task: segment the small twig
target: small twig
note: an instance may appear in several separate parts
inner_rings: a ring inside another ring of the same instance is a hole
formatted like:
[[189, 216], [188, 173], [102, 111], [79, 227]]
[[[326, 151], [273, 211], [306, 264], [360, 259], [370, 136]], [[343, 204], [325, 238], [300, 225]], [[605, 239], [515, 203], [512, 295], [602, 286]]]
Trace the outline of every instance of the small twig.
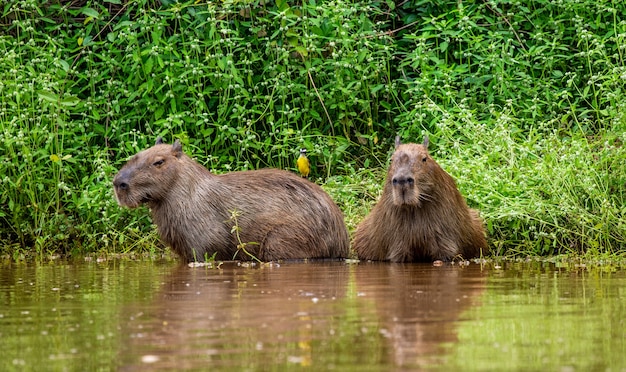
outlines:
[[421, 21], [415, 21], [410, 23], [396, 29], [385, 32], [384, 34], [391, 35], [396, 33], [402, 30], [410, 27], [420, 22]]
[[410, 27], [420, 22], [421, 21], [415, 21], [410, 23], [396, 29], [384, 32], [380, 34], [378, 34], [366, 35], [365, 38], [368, 39], [382, 35], [392, 35], [402, 30]]
[[503, 19], [509, 27], [513, 33], [523, 49], [526, 51], [527, 50], [523, 42], [516, 31], [513, 27], [509, 20], [502, 14], [496, 10], [490, 7], [487, 1], [483, 0], [487, 8], [490, 10], [499, 17]]
[[395, 6], [395, 9], [397, 9], [401, 7], [408, 2], [409, 2], [409, 0], [405, 0]]
[[315, 84], [309, 69], [307, 69], [307, 73], [318, 98], [323, 108], [329, 122], [330, 123], [331, 131], [332, 136], [334, 136], [334, 127], [333, 122], [330, 116]]
[[[122, 6], [118, 11], [102, 28], [99, 32], [95, 35], [94, 40], [99, 37], [102, 32], [104, 32], [104, 30], [108, 28], [113, 21], [121, 12], [125, 10], [128, 4], [128, 3]], [[70, 67], [70, 68], [74, 66], [75, 65], [77, 61], [84, 52], [86, 48], [86, 47], [81, 45], [82, 47], [80, 51], [76, 57], [73, 61], [71, 66]]]

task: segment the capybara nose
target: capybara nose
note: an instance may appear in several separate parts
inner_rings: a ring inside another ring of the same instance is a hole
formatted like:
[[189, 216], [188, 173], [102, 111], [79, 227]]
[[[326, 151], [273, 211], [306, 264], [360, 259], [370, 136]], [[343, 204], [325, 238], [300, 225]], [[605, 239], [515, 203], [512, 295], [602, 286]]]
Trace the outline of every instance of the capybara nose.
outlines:
[[393, 185], [403, 186], [408, 184], [410, 186], [414, 184], [414, 178], [410, 177], [398, 176], [399, 177], [394, 177], [392, 180]]
[[114, 187], [119, 190], [127, 190], [129, 187], [128, 183], [124, 181], [117, 177], [115, 177], [113, 181]]
[[116, 188], [120, 189], [121, 190], [127, 190], [128, 188], [128, 184], [123, 182], [118, 182], [120, 183], [114, 184]]

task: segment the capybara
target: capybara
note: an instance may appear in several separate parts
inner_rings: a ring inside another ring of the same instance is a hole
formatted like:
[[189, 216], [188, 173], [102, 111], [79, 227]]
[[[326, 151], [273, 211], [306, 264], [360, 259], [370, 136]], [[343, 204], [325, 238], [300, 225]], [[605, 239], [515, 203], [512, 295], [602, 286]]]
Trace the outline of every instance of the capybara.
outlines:
[[[245, 243], [245, 250], [262, 261], [313, 258], [347, 258], [349, 251], [349, 236], [340, 210], [327, 193], [319, 186], [288, 171], [273, 169], [233, 172], [220, 175], [213, 174], [184, 153], [180, 141], [176, 140], [172, 145], [166, 144], [159, 138], [155, 146], [139, 152], [126, 163], [113, 179], [116, 199], [120, 205], [132, 208], [145, 204], [150, 208], [153, 221], [157, 226], [161, 239], [185, 261], [201, 261], [214, 255], [217, 260], [248, 259], [253, 258], [238, 248], [239, 243]], [[236, 226], [232, 214], [237, 212]]]
[[385, 260], [395, 262], [433, 261], [437, 260], [449, 261], [456, 256], [470, 258], [486, 253], [487, 245], [483, 224], [477, 212], [469, 208], [458, 190], [454, 179], [437, 164], [428, 153], [428, 137], [425, 137], [422, 144], [401, 144], [399, 137], [396, 137], [395, 148], [385, 183], [382, 196], [369, 215], [357, 226], [353, 246], [359, 258], [366, 260]]

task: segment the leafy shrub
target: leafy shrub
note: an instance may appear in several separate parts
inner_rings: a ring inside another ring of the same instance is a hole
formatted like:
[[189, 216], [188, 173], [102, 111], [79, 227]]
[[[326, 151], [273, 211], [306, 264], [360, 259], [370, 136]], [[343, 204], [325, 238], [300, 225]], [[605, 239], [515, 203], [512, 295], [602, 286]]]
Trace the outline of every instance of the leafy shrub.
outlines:
[[433, 155], [453, 175], [472, 206], [480, 209], [488, 224], [491, 241], [497, 253], [529, 252], [542, 254], [564, 251], [617, 251], [623, 247], [626, 234], [624, 224], [624, 97], [626, 5], [613, 1], [563, 0], [461, 2], [454, 0], [389, 2], [344, 0], [203, 2], [199, 1], [71, 1], [9, 0], [0, 10], [0, 138], [6, 155], [0, 165], [3, 183], [0, 205], [0, 237], [3, 247], [33, 248], [35, 252], [113, 250], [155, 246], [156, 237], [145, 210], [124, 210], [115, 205], [110, 182], [114, 173], [128, 157], [153, 143], [157, 136], [182, 139], [186, 150], [215, 172], [272, 166], [291, 169], [300, 147], [307, 147], [314, 167], [313, 174], [340, 204], [352, 229], [378, 197], [393, 137], [399, 132], [404, 141], [420, 141], [424, 134], [430, 134]]

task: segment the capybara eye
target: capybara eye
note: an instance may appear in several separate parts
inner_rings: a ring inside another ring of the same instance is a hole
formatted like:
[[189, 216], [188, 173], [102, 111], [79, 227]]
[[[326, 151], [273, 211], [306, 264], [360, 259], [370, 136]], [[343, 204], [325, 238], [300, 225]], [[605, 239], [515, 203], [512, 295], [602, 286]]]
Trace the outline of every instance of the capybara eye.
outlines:
[[422, 162], [426, 162], [428, 158], [427, 157], [423, 157]]
[[153, 164], [153, 166], [159, 166], [163, 164], [164, 162], [164, 160], [160, 159], [162, 160], [155, 161]]

